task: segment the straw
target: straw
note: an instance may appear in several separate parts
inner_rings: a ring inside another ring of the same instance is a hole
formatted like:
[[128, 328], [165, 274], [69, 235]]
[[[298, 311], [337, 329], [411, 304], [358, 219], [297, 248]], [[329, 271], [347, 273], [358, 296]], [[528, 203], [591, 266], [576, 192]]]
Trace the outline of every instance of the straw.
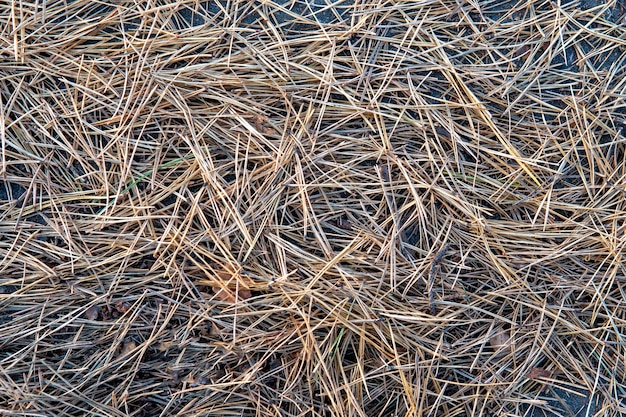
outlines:
[[383, 2], [361, 1], [100, 2], [78, 1], [0, 3], [0, 260], [0, 414], [20, 416], [447, 416], [530, 415], [555, 408], [546, 396], [559, 390], [586, 397], [589, 416], [624, 414], [626, 317], [624, 313], [625, 120], [624, 9], [616, 2], [584, 7], [576, 2]]

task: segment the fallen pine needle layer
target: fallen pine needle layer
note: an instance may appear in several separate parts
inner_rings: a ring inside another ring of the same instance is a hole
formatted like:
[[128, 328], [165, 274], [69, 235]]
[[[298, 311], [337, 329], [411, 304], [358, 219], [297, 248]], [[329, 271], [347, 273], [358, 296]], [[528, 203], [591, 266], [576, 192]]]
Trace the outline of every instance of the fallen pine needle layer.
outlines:
[[626, 11], [622, 2], [482, 1], [195, 1], [103, 1], [0, 1], [0, 414], [10, 416], [514, 416], [546, 408], [545, 390], [556, 388], [596, 399], [587, 406], [599, 415], [618, 416], [626, 409], [626, 269], [624, 261], [626, 205], [625, 125], [626, 119]]

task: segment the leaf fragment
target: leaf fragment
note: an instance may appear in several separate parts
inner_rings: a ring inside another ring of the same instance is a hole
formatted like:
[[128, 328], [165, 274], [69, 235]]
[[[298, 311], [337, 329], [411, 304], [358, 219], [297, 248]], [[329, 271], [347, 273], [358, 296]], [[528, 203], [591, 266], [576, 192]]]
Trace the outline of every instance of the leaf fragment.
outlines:
[[549, 378], [552, 376], [552, 372], [543, 368], [537, 367], [536, 368], [532, 368], [527, 374], [527, 378], [532, 379], [538, 379]]

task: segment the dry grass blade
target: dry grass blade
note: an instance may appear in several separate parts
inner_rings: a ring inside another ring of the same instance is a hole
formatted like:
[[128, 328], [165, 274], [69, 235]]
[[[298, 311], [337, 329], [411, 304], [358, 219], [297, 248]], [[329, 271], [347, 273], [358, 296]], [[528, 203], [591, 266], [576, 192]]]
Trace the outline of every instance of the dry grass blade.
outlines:
[[0, 1], [0, 414], [42, 416], [441, 416], [536, 415], [553, 407], [545, 396], [557, 390], [596, 399], [586, 405], [589, 414], [615, 416], [626, 413], [626, 312], [625, 308], [626, 125], [626, 8], [622, 2], [482, 1], [200, 1]]

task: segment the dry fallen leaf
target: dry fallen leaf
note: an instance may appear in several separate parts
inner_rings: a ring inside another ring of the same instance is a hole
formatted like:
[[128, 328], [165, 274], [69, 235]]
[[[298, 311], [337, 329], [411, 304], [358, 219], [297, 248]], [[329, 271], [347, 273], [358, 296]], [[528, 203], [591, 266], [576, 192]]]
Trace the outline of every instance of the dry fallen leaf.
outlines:
[[90, 307], [85, 311], [84, 316], [87, 319], [93, 321], [98, 320], [98, 316], [99, 317], [101, 312], [101, 308], [95, 305]]
[[118, 300], [115, 305], [115, 309], [121, 314], [123, 314], [127, 312], [130, 308], [130, 305], [127, 303], [121, 300]]
[[121, 349], [119, 357], [123, 357], [129, 354], [134, 350], [135, 350], [137, 346], [135, 342], [131, 339], [126, 339]]
[[530, 54], [530, 47], [527, 45], [521, 45], [515, 52], [515, 57], [518, 58], [527, 59]]
[[256, 115], [252, 115], [252, 121], [254, 126], [257, 131], [263, 134], [275, 135], [279, 133], [276, 130], [270, 126], [267, 126], [271, 123], [267, 116]]
[[250, 298], [252, 295], [250, 288], [254, 283], [252, 279], [238, 271], [233, 271], [227, 268], [215, 272], [215, 275], [211, 277], [213, 279], [198, 281], [198, 284], [210, 286], [214, 294], [223, 301], [230, 303], [235, 303]]
[[250, 290], [244, 288], [232, 289], [228, 288], [212, 287], [212, 289], [218, 298], [219, 298], [223, 301], [230, 303], [235, 303], [250, 298], [252, 295]]
[[528, 372], [527, 376], [530, 380], [531, 379], [550, 378], [552, 376], [552, 372], [543, 368], [533, 368]]

